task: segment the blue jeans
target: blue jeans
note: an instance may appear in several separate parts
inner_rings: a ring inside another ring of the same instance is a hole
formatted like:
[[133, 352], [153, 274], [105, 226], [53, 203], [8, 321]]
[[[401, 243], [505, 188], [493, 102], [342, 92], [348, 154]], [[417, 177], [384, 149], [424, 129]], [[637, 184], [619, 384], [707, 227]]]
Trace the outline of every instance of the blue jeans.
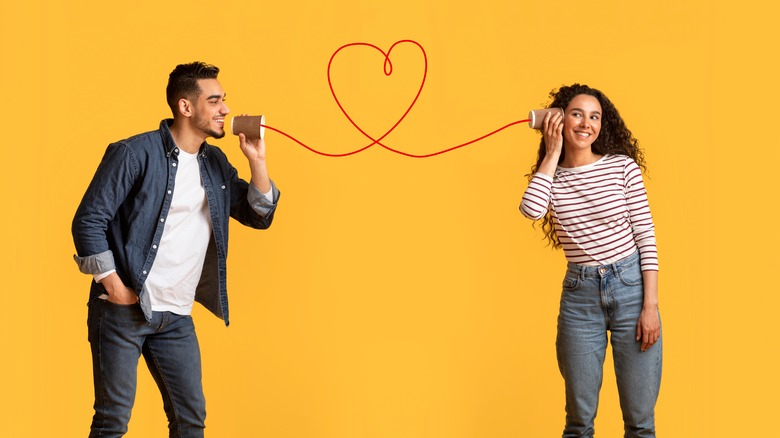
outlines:
[[640, 351], [640, 342], [636, 342], [637, 324], [643, 305], [643, 281], [639, 263], [639, 254], [635, 254], [610, 265], [586, 266], [569, 263], [564, 280], [558, 320], [557, 353], [560, 371], [565, 381], [566, 395], [566, 425], [562, 437], [592, 437], [603, 373], [603, 366], [607, 345], [607, 331], [611, 333], [610, 339], [624, 425], [625, 437], [655, 437], [654, 409], [659, 391], [662, 367], [662, 342], [660, 337], [657, 343], [644, 352]]
[[151, 324], [147, 322], [139, 305], [120, 305], [98, 298], [90, 301], [88, 319], [88, 336], [92, 352], [95, 395], [94, 413], [90, 437], [122, 437], [126, 432], [136, 393], [138, 359], [143, 354], [148, 367], [162, 394], [164, 408], [169, 422], [169, 436], [178, 438], [203, 437], [205, 425], [205, 401], [202, 388], [200, 351], [191, 316], [178, 315], [168, 312], [153, 312]]

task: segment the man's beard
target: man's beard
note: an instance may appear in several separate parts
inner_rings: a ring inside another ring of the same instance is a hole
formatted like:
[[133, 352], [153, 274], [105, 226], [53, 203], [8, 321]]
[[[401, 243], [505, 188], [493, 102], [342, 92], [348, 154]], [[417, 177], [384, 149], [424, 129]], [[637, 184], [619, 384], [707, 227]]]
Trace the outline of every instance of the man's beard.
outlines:
[[216, 139], [220, 139], [224, 137], [226, 133], [224, 129], [220, 132], [217, 131], [211, 128], [210, 124], [213, 119], [209, 118], [207, 119], [195, 119], [195, 126], [205, 132], [208, 136]]

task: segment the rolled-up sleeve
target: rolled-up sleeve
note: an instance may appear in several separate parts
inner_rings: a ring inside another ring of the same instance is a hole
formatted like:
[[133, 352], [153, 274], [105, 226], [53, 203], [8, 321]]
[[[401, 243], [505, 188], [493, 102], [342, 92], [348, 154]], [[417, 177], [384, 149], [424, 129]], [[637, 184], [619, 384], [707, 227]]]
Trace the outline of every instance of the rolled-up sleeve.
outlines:
[[95, 276], [116, 270], [115, 262], [112, 251], [108, 250], [101, 253], [93, 255], [82, 257], [74, 254], [74, 259], [78, 266], [80, 271], [85, 274], [89, 274]]
[[271, 181], [271, 191], [266, 194], [262, 193], [255, 185], [250, 182], [247, 194], [247, 200], [254, 211], [262, 217], [266, 217], [275, 210], [279, 197], [279, 191], [273, 181]]

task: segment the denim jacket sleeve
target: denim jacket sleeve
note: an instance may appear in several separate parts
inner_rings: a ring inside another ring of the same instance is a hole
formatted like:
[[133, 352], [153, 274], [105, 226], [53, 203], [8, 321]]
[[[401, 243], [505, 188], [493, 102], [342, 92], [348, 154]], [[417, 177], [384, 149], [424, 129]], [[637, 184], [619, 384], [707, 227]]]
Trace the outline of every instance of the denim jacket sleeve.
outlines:
[[263, 195], [261, 191], [250, 181], [247, 195], [247, 199], [250, 205], [255, 212], [262, 217], [270, 216], [275, 210], [280, 194], [280, 193], [273, 181], [271, 181], [271, 196], [274, 201], [269, 201], [267, 197]]
[[265, 196], [254, 185], [239, 178], [236, 170], [232, 167], [231, 172], [232, 182], [230, 215], [243, 225], [258, 229], [266, 229], [270, 227], [273, 219], [280, 193], [274, 182], [271, 180], [273, 202], [269, 202]]
[[138, 166], [136, 158], [131, 149], [123, 143], [113, 143], [108, 147], [78, 208], [72, 223], [72, 232], [77, 254], [73, 256], [82, 273], [96, 275], [116, 268], [114, 258], [109, 246], [107, 235], [108, 224], [114, 217], [119, 207], [133, 187], [138, 173]]

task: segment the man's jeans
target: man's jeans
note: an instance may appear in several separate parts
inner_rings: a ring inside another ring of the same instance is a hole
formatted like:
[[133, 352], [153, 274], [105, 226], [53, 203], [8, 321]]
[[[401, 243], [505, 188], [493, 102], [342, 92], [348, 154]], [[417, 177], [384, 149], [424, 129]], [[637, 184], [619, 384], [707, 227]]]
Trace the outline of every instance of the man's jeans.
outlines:
[[203, 437], [205, 425], [205, 401], [202, 388], [200, 351], [191, 316], [182, 316], [167, 312], [153, 312], [151, 324], [147, 322], [139, 305], [120, 305], [98, 298], [89, 304], [88, 331], [92, 351], [95, 394], [95, 412], [92, 423], [90, 437], [122, 437], [126, 432], [136, 392], [138, 358], [143, 355], [150, 371], [161, 391], [165, 410], [169, 423], [169, 436], [178, 438]]
[[562, 437], [592, 437], [607, 345], [607, 331], [611, 331], [611, 344], [626, 437], [655, 437], [654, 409], [659, 391], [662, 366], [662, 339], [643, 353], [640, 349], [640, 342], [636, 341], [637, 323], [643, 304], [643, 282], [638, 253], [612, 264], [601, 266], [586, 266], [570, 263], [564, 280], [558, 320], [557, 351], [559, 366], [566, 386], [566, 425]]

